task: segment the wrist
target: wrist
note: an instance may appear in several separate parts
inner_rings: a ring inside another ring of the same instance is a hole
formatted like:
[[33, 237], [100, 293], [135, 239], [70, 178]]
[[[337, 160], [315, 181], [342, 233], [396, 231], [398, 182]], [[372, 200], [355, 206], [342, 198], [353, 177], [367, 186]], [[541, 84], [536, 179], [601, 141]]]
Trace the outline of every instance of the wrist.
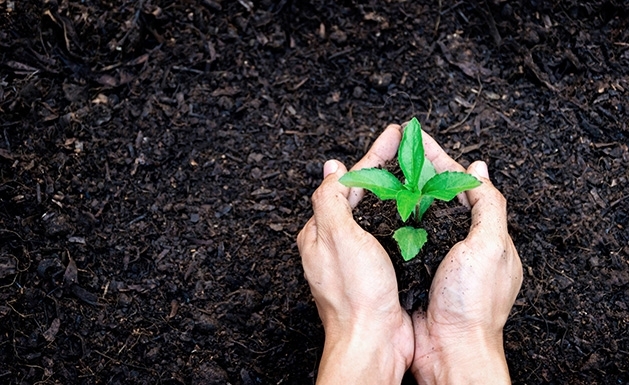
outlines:
[[367, 336], [355, 335], [345, 339], [333, 341], [326, 340], [317, 380], [317, 385], [338, 384], [399, 384], [406, 369], [407, 365], [395, 356], [394, 352], [387, 348], [388, 343], [384, 341], [376, 341]]
[[[384, 334], [382, 329], [364, 328], [355, 324], [351, 330], [343, 330], [326, 327], [326, 338], [317, 380], [317, 385], [336, 384], [399, 384], [412, 359], [412, 329], [408, 328], [409, 335]], [[410, 348], [410, 352], [401, 351], [398, 347], [406, 345]]]
[[436, 384], [511, 384], [508, 368], [505, 357], [501, 334], [491, 337], [480, 335], [438, 343], [433, 343], [428, 353], [415, 358], [413, 373], [419, 385]]

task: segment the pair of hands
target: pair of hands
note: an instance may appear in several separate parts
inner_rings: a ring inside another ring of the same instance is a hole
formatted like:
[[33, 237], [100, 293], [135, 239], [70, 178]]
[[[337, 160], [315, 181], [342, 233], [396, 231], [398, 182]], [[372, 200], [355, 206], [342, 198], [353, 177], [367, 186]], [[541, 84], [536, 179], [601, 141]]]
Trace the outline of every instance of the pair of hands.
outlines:
[[[468, 237], [454, 246], [443, 260], [435, 274], [430, 291], [428, 309], [410, 315], [400, 306], [395, 273], [389, 257], [377, 240], [354, 221], [352, 211], [364, 194], [362, 189], [347, 188], [337, 181], [348, 170], [339, 162], [332, 160], [324, 164], [324, 180], [312, 197], [314, 214], [299, 234], [297, 240], [305, 273], [325, 329], [326, 339], [317, 382], [323, 384], [398, 384], [409, 367], [419, 384], [509, 383], [509, 375], [503, 349], [502, 330], [522, 282], [522, 269], [520, 259], [507, 230], [506, 201], [489, 180], [487, 166], [482, 162], [474, 162], [467, 171], [482, 181], [482, 185], [459, 196], [461, 203], [471, 208], [472, 222]], [[365, 156], [351, 169], [357, 169], [380, 166], [395, 156], [401, 139], [402, 127], [391, 124], [379, 137]], [[425, 153], [438, 172], [466, 170], [448, 156], [430, 136], [423, 133]]]

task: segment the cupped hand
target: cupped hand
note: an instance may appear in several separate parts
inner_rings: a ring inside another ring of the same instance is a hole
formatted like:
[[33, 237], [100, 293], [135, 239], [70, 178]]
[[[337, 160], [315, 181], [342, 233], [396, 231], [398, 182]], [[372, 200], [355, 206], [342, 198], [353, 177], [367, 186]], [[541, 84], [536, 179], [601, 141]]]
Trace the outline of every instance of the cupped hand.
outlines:
[[[471, 207], [472, 217], [470, 232], [466, 239], [456, 244], [444, 258], [435, 274], [430, 291], [427, 310], [413, 313], [413, 322], [415, 333], [415, 354], [411, 369], [419, 384], [480, 384], [509, 383], [509, 375], [503, 348], [502, 331], [522, 282], [522, 266], [517, 252], [507, 230], [506, 200], [490, 181], [486, 164], [482, 162], [475, 162], [466, 170], [481, 181], [482, 185], [459, 196], [461, 202]], [[432, 161], [438, 171], [466, 171], [449, 156], [426, 134], [424, 138], [427, 157]]]
[[[337, 181], [347, 170], [340, 162], [332, 160], [324, 164], [324, 180], [312, 197], [314, 215], [307, 223], [298, 236], [297, 240], [305, 274], [325, 330], [326, 338], [317, 383], [375, 384], [398, 383], [412, 362], [414, 345], [413, 329], [410, 316], [400, 306], [394, 269], [387, 253], [373, 236], [363, 230], [353, 219], [351, 210], [359, 201], [363, 194], [360, 189], [348, 189]], [[387, 128], [360, 162], [353, 169], [379, 166], [395, 156], [401, 137], [401, 128], [393, 124]]]

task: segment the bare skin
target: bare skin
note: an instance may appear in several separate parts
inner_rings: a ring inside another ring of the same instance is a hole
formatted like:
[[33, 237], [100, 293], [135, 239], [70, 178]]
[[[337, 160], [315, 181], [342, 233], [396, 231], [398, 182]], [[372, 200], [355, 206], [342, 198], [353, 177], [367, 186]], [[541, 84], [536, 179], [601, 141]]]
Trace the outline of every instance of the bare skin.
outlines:
[[[345, 167], [337, 161], [327, 161], [324, 167], [324, 181], [312, 196], [314, 214], [297, 238], [305, 273], [325, 329], [326, 339], [317, 382], [321, 384], [376, 384], [399, 383], [412, 362], [414, 346], [414, 335], [410, 316], [400, 306], [394, 269], [386, 252], [374, 237], [360, 228], [351, 216], [352, 205], [358, 204], [363, 191], [347, 189], [337, 181], [346, 171]], [[394, 156], [400, 139], [400, 130], [394, 127], [386, 130], [368, 153], [354, 168], [376, 167]]]
[[[453, 247], [436, 272], [431, 289], [428, 310], [409, 316], [399, 303], [394, 270], [387, 254], [375, 238], [360, 228], [353, 219], [351, 212], [365, 193], [360, 189], [348, 189], [337, 181], [347, 171], [340, 162], [332, 160], [324, 165], [324, 181], [312, 197], [314, 214], [297, 237], [305, 273], [325, 329], [326, 339], [317, 384], [399, 384], [405, 371], [410, 368], [419, 384], [510, 383], [502, 343], [502, 329], [521, 285], [522, 275], [520, 260], [507, 231], [506, 218], [506, 202], [489, 180], [486, 165], [482, 162], [474, 162], [467, 171], [481, 180], [483, 185], [459, 196], [459, 201], [472, 209], [472, 224], [468, 238]], [[380, 166], [395, 156], [401, 137], [401, 126], [391, 124], [380, 136], [366, 155], [352, 169]], [[446, 154], [432, 138], [424, 134], [425, 153], [439, 171], [466, 171]]]

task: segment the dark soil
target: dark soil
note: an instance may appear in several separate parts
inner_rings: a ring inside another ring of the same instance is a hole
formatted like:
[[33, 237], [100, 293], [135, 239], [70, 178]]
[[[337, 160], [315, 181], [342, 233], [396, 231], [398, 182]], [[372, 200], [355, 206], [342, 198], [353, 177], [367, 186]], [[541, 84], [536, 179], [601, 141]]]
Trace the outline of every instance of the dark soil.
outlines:
[[[407, 222], [403, 222], [398, 214], [395, 201], [381, 201], [372, 194], [367, 193], [360, 205], [354, 211], [355, 218], [361, 227], [375, 236], [389, 254], [393, 262], [398, 283], [400, 301], [403, 307], [410, 313], [421, 307], [425, 309], [428, 303], [428, 294], [432, 281], [432, 277], [440, 263], [451, 247], [466, 237], [471, 223], [469, 210], [455, 200], [449, 202], [435, 201], [419, 222], [412, 215]], [[411, 226], [417, 228], [423, 228], [428, 233], [428, 240], [415, 258], [405, 263], [396, 242], [393, 238], [393, 233], [398, 229], [405, 226]], [[383, 167], [402, 180], [403, 174], [399, 168], [397, 160], [394, 159]]]
[[[514, 384], [629, 384], [629, 125], [629, 4], [623, 0], [563, 1], [374, 1], [210, 0], [110, 2], [0, 1], [0, 382], [8, 384], [313, 384], [323, 341], [322, 329], [301, 268], [294, 238], [311, 213], [309, 197], [320, 182], [323, 161], [336, 157], [349, 165], [360, 158], [386, 124], [415, 117], [464, 166], [477, 159], [488, 161], [494, 182], [508, 199], [512, 234], [523, 261], [526, 279], [505, 330], [507, 356]], [[421, 303], [421, 283], [403, 289]], [[428, 271], [420, 261], [407, 266]], [[437, 234], [434, 245], [445, 245]]]

